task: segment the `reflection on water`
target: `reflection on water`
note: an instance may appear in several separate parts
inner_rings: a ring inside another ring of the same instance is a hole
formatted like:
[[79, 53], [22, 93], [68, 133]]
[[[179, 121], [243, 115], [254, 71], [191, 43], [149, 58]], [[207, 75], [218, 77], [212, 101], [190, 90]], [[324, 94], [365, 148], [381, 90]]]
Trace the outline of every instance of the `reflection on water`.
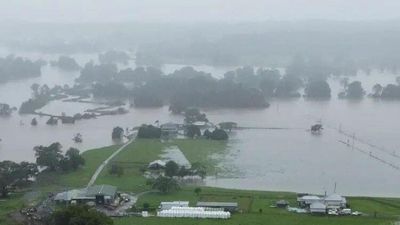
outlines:
[[[224, 121], [236, 121], [240, 126], [253, 127], [274, 127], [291, 128], [286, 130], [241, 130], [233, 133], [229, 142], [230, 152], [223, 160], [223, 173], [217, 174], [217, 178], [211, 176], [207, 181], [208, 185], [223, 187], [268, 190], [281, 190], [322, 193], [332, 191], [335, 181], [337, 185], [337, 191], [343, 194], [357, 195], [396, 196], [400, 195], [400, 172], [374, 159], [367, 154], [362, 154], [339, 142], [350, 139], [335, 130], [339, 128], [377, 146], [384, 147], [387, 152], [395, 152], [400, 155], [400, 143], [398, 138], [400, 123], [400, 101], [378, 101], [367, 98], [361, 101], [338, 100], [336, 96], [340, 89], [339, 81], [330, 81], [334, 97], [329, 101], [308, 101], [303, 99], [285, 100], [272, 100], [270, 109], [246, 109], [234, 110], [210, 109], [206, 110], [209, 119], [216, 123]], [[60, 142], [65, 148], [74, 147], [84, 150], [113, 144], [111, 137], [112, 128], [116, 126], [127, 127], [139, 126], [144, 123], [165, 122], [181, 122], [183, 118], [168, 113], [168, 107], [154, 109], [130, 109], [129, 113], [117, 116], [106, 116], [96, 119], [79, 121], [74, 125], [49, 126], [45, 124], [47, 117], [38, 118], [39, 125], [35, 127], [30, 126], [32, 115], [19, 116], [16, 112], [12, 117], [0, 118], [0, 160], [8, 159], [17, 161], [34, 159], [33, 147], [37, 145], [47, 145], [56, 141]], [[34, 83], [47, 84], [72, 84], [78, 73], [67, 73], [45, 66], [42, 77], [0, 84], [0, 102], [5, 102], [17, 107], [30, 96], [30, 85]], [[71, 114], [83, 111], [97, 105], [55, 101], [40, 110], [55, 113], [65, 112]], [[361, 80], [365, 89], [369, 92], [378, 79], [382, 85], [395, 82], [395, 76], [380, 74], [375, 74], [370, 76], [360, 75], [350, 80]], [[400, 166], [400, 159], [366, 145], [356, 142], [359, 147], [393, 164]], [[307, 130], [311, 125], [320, 119], [326, 128], [321, 136], [313, 136]], [[82, 133], [84, 142], [77, 145], [72, 139], [75, 133]], [[89, 60], [90, 56], [81, 56], [81, 64]], [[175, 69], [177, 65], [166, 66], [170, 71]], [[215, 74], [222, 74], [222, 70], [217, 70]]]

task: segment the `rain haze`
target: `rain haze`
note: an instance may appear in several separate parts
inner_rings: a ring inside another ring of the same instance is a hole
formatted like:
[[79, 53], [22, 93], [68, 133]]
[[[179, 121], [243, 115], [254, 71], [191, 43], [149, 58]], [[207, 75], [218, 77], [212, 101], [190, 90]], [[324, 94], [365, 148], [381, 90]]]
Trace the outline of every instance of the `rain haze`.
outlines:
[[25, 1], [21, 0], [9, 1], [1, 0], [0, 4], [1, 10], [0, 15], [2, 20], [34, 22], [122, 22], [130, 21], [135, 22], [232, 22], [278, 20], [320, 19], [337, 20], [374, 20], [399, 19], [398, 12], [400, 8], [400, 2], [395, 0], [385, 0], [381, 1], [369, 0], [354, 0], [350, 1], [342, 0], [253, 0], [249, 1], [241, 0], [205, 0], [201, 1], [185, 0], [149, 0], [145, 1], [117, 0], [112, 2], [104, 0], [75, 0], [65, 1], [37, 0]]
[[49, 225], [129, 225], [133, 224], [160, 225], [234, 225], [241, 224], [264, 225], [292, 225], [392, 225], [400, 223], [400, 15], [400, 1], [394, 0], [147, 0], [16, 0], [0, 1], [0, 225]]

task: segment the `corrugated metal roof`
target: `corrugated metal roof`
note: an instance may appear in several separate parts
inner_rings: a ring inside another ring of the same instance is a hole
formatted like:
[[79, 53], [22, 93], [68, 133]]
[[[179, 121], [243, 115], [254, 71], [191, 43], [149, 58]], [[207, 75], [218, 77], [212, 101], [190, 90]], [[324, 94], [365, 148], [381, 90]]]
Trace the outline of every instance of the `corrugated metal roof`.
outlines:
[[238, 203], [234, 202], [197, 202], [197, 207], [238, 207]]
[[112, 196], [114, 196], [115, 195], [117, 191], [117, 187], [109, 185], [96, 185], [87, 188], [86, 195], [87, 197], [99, 195]]

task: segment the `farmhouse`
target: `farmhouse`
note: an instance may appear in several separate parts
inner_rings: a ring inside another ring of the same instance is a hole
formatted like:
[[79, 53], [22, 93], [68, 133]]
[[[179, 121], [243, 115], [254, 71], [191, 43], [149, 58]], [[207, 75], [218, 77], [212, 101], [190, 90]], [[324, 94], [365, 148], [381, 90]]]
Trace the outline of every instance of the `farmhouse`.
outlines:
[[168, 136], [175, 135], [178, 133], [179, 129], [179, 124], [173, 123], [169, 122], [171, 123], [166, 123], [161, 125], [160, 127], [161, 129], [162, 135]]
[[311, 213], [320, 214], [325, 214], [327, 209], [326, 205], [322, 203], [318, 202], [315, 202], [310, 205], [310, 211]]
[[324, 198], [325, 205], [326, 205], [328, 209], [335, 209], [342, 208], [346, 208], [347, 203], [346, 198], [341, 196], [341, 195], [336, 194], [332, 194]]

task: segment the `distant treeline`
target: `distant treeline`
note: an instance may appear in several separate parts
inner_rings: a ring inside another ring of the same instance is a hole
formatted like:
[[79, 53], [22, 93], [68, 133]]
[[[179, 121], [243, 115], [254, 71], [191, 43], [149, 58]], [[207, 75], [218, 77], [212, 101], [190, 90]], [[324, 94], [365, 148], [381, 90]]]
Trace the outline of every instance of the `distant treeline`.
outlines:
[[22, 79], [26, 78], [37, 77], [41, 75], [41, 68], [45, 63], [46, 62], [40, 60], [34, 61], [20, 57], [16, 57], [12, 55], [11, 55], [4, 58], [0, 58], [0, 82], [6, 82], [12, 80]]

